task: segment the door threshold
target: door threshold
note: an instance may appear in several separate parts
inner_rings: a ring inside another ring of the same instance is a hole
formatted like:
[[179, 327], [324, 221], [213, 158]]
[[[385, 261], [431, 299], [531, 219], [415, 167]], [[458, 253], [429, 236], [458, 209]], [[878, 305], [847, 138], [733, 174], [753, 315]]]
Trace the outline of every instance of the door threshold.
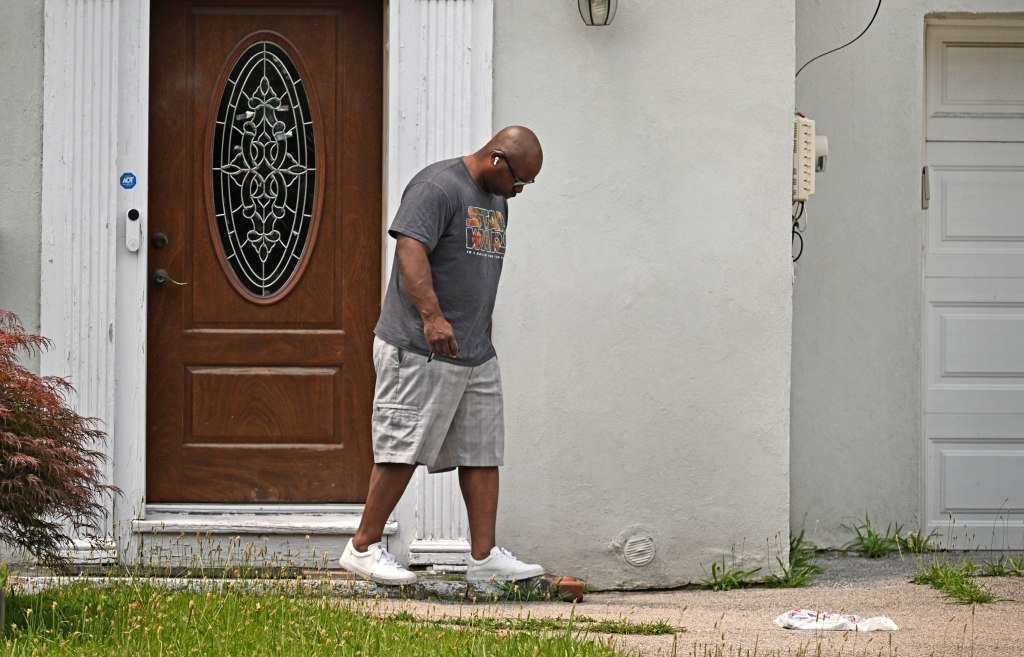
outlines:
[[[144, 518], [133, 520], [133, 531], [142, 534], [204, 534], [227, 535], [243, 534], [254, 535], [352, 535], [356, 531], [363, 512], [363, 505], [341, 504], [159, 504], [146, 504]], [[385, 526], [384, 535], [395, 535], [399, 526], [392, 518]]]

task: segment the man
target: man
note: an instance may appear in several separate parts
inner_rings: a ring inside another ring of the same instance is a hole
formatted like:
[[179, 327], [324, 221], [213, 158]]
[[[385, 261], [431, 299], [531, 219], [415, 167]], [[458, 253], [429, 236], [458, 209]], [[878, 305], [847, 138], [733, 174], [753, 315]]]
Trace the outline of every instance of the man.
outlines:
[[400, 565], [381, 543], [385, 523], [405, 490], [418, 464], [426, 465], [432, 473], [457, 468], [470, 526], [471, 551], [466, 578], [471, 581], [514, 581], [544, 574], [541, 565], [523, 563], [495, 543], [495, 523], [504, 439], [502, 393], [499, 368], [490, 336], [491, 317], [506, 247], [507, 201], [532, 183], [542, 167], [543, 153], [536, 135], [526, 127], [510, 126], [497, 133], [484, 147], [471, 155], [435, 163], [416, 175], [406, 189], [389, 233], [397, 241], [395, 262], [374, 338], [374, 361], [377, 375], [373, 419], [374, 466], [361, 524], [340, 557], [340, 566], [383, 585], [415, 583], [416, 575]]

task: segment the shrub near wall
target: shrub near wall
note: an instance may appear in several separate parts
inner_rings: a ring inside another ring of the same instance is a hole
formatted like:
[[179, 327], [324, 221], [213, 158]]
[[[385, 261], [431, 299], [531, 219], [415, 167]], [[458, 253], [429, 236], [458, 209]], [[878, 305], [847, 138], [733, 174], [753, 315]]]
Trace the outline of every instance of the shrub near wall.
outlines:
[[68, 565], [68, 557], [61, 552], [71, 544], [68, 529], [88, 535], [97, 533], [103, 507], [101, 501], [103, 495], [116, 493], [116, 489], [102, 482], [101, 466], [105, 456], [93, 446], [105, 437], [93, 419], [82, 417], [69, 406], [67, 399], [73, 388], [64, 378], [37, 376], [19, 363], [19, 355], [31, 356], [51, 346], [43, 337], [26, 332], [17, 316], [7, 310], [0, 310], [0, 541], [29, 552], [45, 565], [61, 569]]

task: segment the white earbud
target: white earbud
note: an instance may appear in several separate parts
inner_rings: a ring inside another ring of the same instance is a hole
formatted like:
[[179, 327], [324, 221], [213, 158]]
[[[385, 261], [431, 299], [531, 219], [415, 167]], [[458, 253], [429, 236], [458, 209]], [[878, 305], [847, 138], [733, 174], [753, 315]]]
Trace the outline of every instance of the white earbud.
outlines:
[[496, 166], [499, 162], [499, 157], [495, 156], [493, 160], [493, 164]]

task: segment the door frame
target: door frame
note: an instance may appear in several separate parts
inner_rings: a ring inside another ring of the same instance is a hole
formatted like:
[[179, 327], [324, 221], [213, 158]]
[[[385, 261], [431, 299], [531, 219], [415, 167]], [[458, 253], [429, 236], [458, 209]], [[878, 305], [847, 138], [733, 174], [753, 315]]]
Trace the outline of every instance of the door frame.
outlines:
[[[96, 418], [109, 437], [101, 449], [106, 455], [105, 478], [123, 491], [123, 497], [106, 501], [108, 535], [123, 557], [132, 554], [135, 522], [146, 519], [145, 487], [146, 421], [147, 239], [150, 2], [45, 0], [41, 294], [41, 333], [53, 340], [53, 348], [40, 357], [41, 374], [68, 377], [78, 389], [73, 401], [80, 413]], [[493, 0], [380, 0], [385, 3], [384, 152], [381, 296], [386, 288], [394, 249], [385, 230], [408, 180], [428, 162], [469, 152], [491, 136], [492, 102]], [[454, 479], [419, 477], [394, 514], [399, 527], [393, 551], [405, 557], [413, 540], [435, 540], [450, 552], [453, 526], [431, 531], [449, 509], [431, 510], [429, 499], [459, 495]], [[126, 247], [129, 209], [138, 210], [141, 246], [135, 253]], [[450, 112], [442, 111], [437, 99], [453, 96]], [[352, 505], [344, 511], [360, 515], [362, 506]], [[125, 172], [133, 173], [134, 181], [120, 182]]]

